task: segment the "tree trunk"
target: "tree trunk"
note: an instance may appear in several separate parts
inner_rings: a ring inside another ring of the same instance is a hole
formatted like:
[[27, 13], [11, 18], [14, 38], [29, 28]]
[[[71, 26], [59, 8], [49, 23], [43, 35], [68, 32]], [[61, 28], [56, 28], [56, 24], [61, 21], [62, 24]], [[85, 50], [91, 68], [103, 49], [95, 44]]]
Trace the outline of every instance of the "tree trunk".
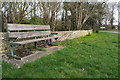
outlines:
[[118, 2], [118, 29], [120, 29], [120, 2]]
[[65, 30], [67, 30], [67, 24], [68, 26], [67, 21], [68, 19], [67, 10], [65, 10]]
[[2, 3], [0, 1], [0, 33], [2, 30]]

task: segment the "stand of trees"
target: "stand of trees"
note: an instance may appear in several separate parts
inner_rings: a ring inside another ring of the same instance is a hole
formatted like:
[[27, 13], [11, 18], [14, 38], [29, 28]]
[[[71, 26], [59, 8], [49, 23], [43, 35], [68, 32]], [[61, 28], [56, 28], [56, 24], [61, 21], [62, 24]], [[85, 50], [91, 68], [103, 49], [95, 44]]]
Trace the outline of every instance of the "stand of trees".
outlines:
[[[109, 4], [105, 2], [3, 2], [2, 5], [2, 20], [3, 26], [5, 26], [6, 23], [10, 23], [25, 24], [36, 24], [38, 25], [43, 24], [47, 25], [48, 23], [50, 26], [52, 31], [59, 30], [73, 30], [90, 29], [97, 30], [101, 25], [102, 27], [103, 20], [107, 25], [107, 21], [109, 21], [109, 23], [111, 26], [113, 25], [114, 17], [113, 18], [115, 5], [114, 3], [110, 8], [109, 5]], [[5, 27], [4, 27], [3, 27], [2, 31], [5, 31]], [[110, 13], [112, 14], [107, 14]]]
[[0, 33], [2, 30], [2, 9], [1, 6], [2, 8], [2, 3], [0, 1]]

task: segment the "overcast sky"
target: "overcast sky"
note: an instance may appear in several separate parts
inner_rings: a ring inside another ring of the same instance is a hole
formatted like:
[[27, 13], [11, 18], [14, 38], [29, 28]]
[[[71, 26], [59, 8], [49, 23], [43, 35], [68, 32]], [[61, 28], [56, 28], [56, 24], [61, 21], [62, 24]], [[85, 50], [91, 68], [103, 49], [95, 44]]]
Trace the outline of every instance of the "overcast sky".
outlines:
[[119, 2], [120, 0], [107, 0], [110, 2]]
[[[114, 12], [114, 17], [115, 19], [113, 24], [116, 25], [118, 24], [118, 9], [115, 9]], [[120, 2], [120, 0], [109, 0], [107, 1], [111, 3], [116, 2]]]

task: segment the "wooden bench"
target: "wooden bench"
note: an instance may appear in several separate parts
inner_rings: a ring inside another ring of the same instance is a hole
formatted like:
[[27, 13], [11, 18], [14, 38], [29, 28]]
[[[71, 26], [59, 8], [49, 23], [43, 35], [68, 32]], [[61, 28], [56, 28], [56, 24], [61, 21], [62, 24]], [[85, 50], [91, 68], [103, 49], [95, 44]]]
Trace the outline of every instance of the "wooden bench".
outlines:
[[[14, 55], [14, 52], [12, 47], [14, 46], [18, 46], [30, 43], [34, 43], [35, 44], [35, 48], [37, 48], [37, 42], [40, 41], [45, 40], [49, 40], [49, 44], [52, 45], [52, 39], [56, 39], [59, 37], [51, 37], [51, 34], [58, 34], [56, 33], [51, 33], [50, 28], [50, 26], [48, 25], [36, 25], [22, 24], [7, 24], [7, 32], [8, 38], [10, 45], [9, 44], [10, 50], [10, 51], [9, 55], [13, 57], [18, 57]], [[14, 41], [14, 40], [18, 40], [19, 41]]]

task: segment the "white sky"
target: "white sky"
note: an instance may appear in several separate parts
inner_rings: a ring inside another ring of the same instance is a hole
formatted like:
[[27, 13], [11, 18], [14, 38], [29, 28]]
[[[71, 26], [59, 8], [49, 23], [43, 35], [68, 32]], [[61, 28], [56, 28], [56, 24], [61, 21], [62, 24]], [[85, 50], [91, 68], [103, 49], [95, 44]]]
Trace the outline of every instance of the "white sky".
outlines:
[[[114, 17], [115, 19], [113, 24], [116, 25], [118, 25], [118, 10], [116, 8], [114, 11]], [[108, 2], [112, 3], [113, 2], [120, 2], [120, 0], [108, 0]]]
[[114, 12], [114, 17], [115, 19], [113, 24], [116, 25], [118, 24], [118, 10], [116, 8]]
[[120, 0], [108, 0], [108, 2], [119, 2]]

